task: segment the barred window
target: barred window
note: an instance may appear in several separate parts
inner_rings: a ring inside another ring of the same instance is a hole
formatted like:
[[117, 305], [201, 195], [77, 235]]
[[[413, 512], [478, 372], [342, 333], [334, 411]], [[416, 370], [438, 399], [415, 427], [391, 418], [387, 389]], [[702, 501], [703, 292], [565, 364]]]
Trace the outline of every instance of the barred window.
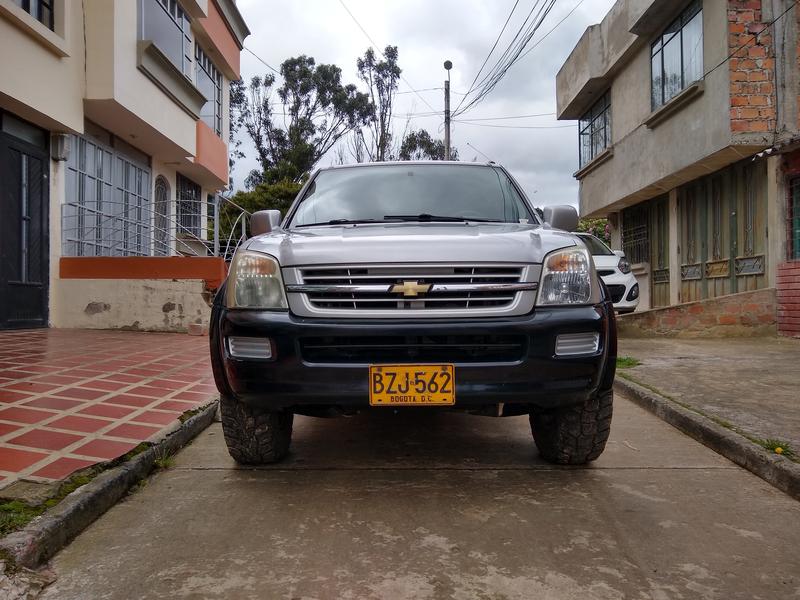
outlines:
[[628, 260], [632, 263], [644, 263], [650, 261], [650, 246], [648, 222], [649, 212], [646, 205], [638, 205], [623, 210], [622, 215], [622, 248]]
[[791, 180], [790, 185], [790, 229], [791, 251], [790, 258], [795, 259], [800, 259], [800, 177]]
[[12, 0], [14, 4], [20, 7], [40, 22], [51, 30], [54, 30], [54, 15], [53, 0]]
[[655, 109], [665, 104], [683, 90], [703, 77], [703, 33], [702, 0], [694, 0], [675, 21], [670, 24], [659, 38], [651, 45], [652, 83], [652, 108]]
[[201, 216], [202, 212], [201, 199], [201, 187], [193, 181], [179, 174], [176, 175], [177, 199], [177, 210], [178, 232], [178, 236], [187, 236], [200, 238], [201, 233]]
[[579, 125], [579, 136], [580, 168], [584, 167], [598, 156], [611, 145], [611, 122], [610, 93], [608, 92], [594, 104], [581, 119]]
[[71, 136], [70, 141], [71, 146], [67, 168], [67, 200], [62, 209], [62, 222], [63, 252], [65, 256], [146, 256], [150, 254], [151, 239], [150, 172], [145, 166], [137, 164], [114, 150], [83, 137]]
[[196, 86], [208, 100], [201, 110], [200, 117], [218, 136], [222, 136], [222, 76], [211, 60], [197, 43], [195, 49], [196, 79]]

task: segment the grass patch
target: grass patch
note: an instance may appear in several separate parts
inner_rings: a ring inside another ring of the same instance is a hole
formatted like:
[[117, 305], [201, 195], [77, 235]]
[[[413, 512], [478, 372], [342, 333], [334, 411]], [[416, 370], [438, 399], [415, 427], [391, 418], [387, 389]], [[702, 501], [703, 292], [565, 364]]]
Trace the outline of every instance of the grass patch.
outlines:
[[792, 460], [797, 460], [797, 455], [790, 443], [784, 440], [769, 438], [767, 439], [754, 439], [753, 441], [767, 450], [775, 454], [781, 455]]
[[41, 515], [48, 509], [55, 506], [69, 494], [92, 480], [92, 479], [103, 470], [99, 468], [93, 468], [75, 475], [62, 483], [55, 495], [39, 505], [31, 505], [19, 500], [0, 502], [0, 536], [4, 536], [25, 526], [35, 518]]
[[100, 473], [132, 458], [150, 447], [151, 443], [143, 442], [121, 457], [109, 463], [94, 466], [75, 474], [61, 484], [54, 495], [39, 505], [32, 505], [19, 500], [0, 501], [0, 537], [22, 528], [49, 509], [59, 504], [64, 498], [77, 489], [93, 480]]
[[638, 359], [631, 357], [626, 356], [624, 357], [617, 357], [616, 361], [616, 365], [618, 369], [622, 369], [635, 367], [640, 365], [641, 363]]
[[155, 459], [154, 460], [154, 467], [157, 469], [167, 469], [173, 466], [175, 461], [174, 456], [165, 450], [158, 451]]

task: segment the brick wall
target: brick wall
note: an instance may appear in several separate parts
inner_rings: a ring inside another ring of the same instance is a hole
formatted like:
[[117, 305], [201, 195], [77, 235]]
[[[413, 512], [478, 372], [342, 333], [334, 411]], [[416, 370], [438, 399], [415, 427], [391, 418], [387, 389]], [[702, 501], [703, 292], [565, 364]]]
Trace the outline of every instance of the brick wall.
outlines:
[[777, 322], [778, 332], [782, 335], [800, 337], [800, 260], [785, 262], [777, 267], [776, 285], [777, 289]]
[[[767, 23], [762, 20], [762, 0], [728, 0], [728, 42], [729, 54], [736, 52], [729, 62], [730, 77], [731, 127], [734, 133], [758, 133], [774, 131], [776, 126], [776, 96], [774, 86], [775, 59], [772, 44], [772, 30], [766, 29]], [[752, 39], [755, 34], [759, 34], [756, 40]]]
[[618, 317], [619, 334], [624, 337], [653, 337], [657, 336], [694, 338], [709, 337], [729, 337], [771, 335], [776, 334], [776, 291], [773, 287], [756, 291], [733, 294], [712, 299], [634, 313]]

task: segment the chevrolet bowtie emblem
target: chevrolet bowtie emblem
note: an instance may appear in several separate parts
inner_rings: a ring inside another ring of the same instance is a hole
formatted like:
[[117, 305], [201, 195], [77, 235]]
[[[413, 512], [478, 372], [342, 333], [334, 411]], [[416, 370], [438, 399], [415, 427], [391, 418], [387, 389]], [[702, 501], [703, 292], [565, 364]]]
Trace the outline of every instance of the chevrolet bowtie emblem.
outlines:
[[392, 287], [390, 291], [392, 293], [402, 294], [406, 297], [415, 297], [422, 293], [428, 292], [432, 286], [431, 284], [421, 284], [416, 281], [405, 281], [401, 284], [397, 284]]

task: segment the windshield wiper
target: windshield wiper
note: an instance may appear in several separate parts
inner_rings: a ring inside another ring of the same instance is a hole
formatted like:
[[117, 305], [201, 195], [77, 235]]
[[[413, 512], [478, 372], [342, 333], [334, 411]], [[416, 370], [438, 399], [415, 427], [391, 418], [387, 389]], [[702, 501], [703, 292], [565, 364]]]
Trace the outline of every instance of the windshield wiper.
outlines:
[[388, 215], [384, 216], [385, 221], [390, 221], [394, 220], [398, 221], [421, 222], [502, 222], [496, 219], [476, 218], [469, 217], [447, 216], [433, 215], [425, 213], [421, 214], [413, 215]]
[[366, 223], [380, 223], [385, 221], [377, 219], [334, 219], [325, 222], [309, 223], [294, 226], [297, 228], [317, 226], [332, 225], [363, 224]]

